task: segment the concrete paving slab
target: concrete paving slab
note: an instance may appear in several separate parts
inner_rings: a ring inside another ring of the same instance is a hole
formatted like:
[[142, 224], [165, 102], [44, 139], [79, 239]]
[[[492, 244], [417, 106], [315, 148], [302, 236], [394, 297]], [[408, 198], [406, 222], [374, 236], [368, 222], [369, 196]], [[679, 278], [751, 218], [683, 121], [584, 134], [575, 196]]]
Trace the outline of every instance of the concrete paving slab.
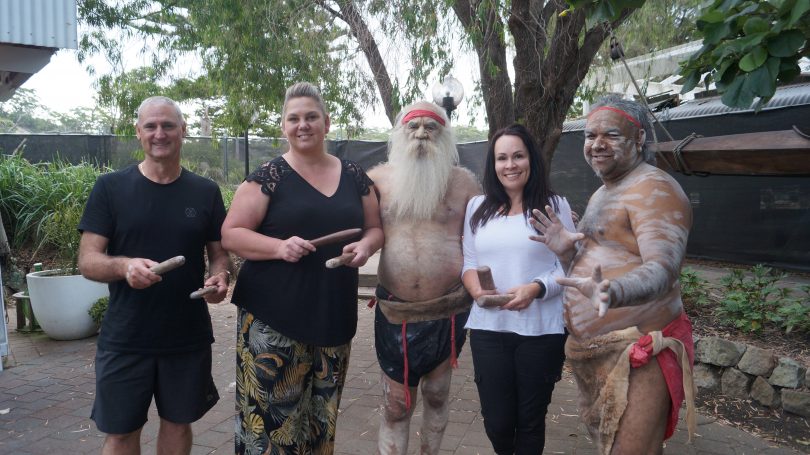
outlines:
[[[54, 341], [41, 334], [16, 333], [14, 310], [10, 309], [9, 328], [10, 353], [4, 370], [0, 375], [0, 454], [26, 454], [47, 455], [99, 453], [104, 436], [89, 418], [95, 389], [94, 367], [95, 337], [73, 341]], [[353, 341], [351, 362], [338, 420], [335, 450], [337, 454], [371, 454], [375, 452], [381, 409], [380, 373], [373, 347], [373, 311], [361, 300], [358, 306], [359, 322], [357, 335]], [[213, 374], [221, 399], [211, 411], [193, 426], [195, 437], [193, 454], [232, 453], [234, 419], [235, 308], [232, 304], [210, 305], [216, 341], [213, 347]], [[492, 450], [485, 435], [473, 374], [469, 345], [464, 345], [452, 383], [449, 424], [440, 451], [444, 455], [491, 454]], [[793, 454], [797, 452], [720, 423], [709, 416], [701, 416], [696, 441], [687, 445], [684, 422], [680, 422], [676, 434], [667, 444], [664, 454]], [[596, 448], [578, 418], [576, 384], [567, 374], [556, 387], [547, 419], [547, 454], [596, 454]], [[142, 437], [144, 453], [154, 452], [158, 418], [153, 404]], [[421, 416], [421, 399], [417, 396], [415, 413], [410, 432], [409, 453], [418, 453]]]

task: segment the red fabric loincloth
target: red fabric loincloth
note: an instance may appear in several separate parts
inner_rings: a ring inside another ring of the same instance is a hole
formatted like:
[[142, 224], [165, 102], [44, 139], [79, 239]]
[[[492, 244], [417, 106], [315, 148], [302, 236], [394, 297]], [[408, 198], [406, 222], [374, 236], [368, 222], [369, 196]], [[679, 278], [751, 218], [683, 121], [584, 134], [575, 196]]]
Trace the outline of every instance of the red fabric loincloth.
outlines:
[[[682, 371], [676, 355], [671, 349], [663, 349], [656, 357], [666, 382], [671, 399], [671, 407], [664, 439], [668, 439], [673, 435], [678, 421], [679, 411], [682, 403], [685, 398]], [[692, 334], [692, 323], [683, 312], [680, 317], [677, 318], [661, 330], [663, 336], [680, 340], [683, 344], [689, 359], [689, 364], [694, 365], [694, 344]], [[636, 367], [643, 365], [648, 359], [649, 352], [652, 348], [652, 340], [648, 334], [639, 339], [630, 354], [631, 366]]]

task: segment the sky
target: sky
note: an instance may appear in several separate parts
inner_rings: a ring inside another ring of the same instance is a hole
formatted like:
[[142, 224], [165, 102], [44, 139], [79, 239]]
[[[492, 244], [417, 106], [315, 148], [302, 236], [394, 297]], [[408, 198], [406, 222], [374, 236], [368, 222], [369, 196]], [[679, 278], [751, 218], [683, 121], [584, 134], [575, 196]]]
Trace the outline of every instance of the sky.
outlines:
[[[96, 90], [92, 87], [93, 79], [78, 61], [76, 57], [76, 50], [65, 50], [57, 51], [46, 66], [27, 80], [21, 87], [35, 90], [42, 104], [54, 111], [65, 113], [76, 107], [93, 107]], [[94, 62], [98, 65], [104, 65], [103, 59], [95, 59]]]

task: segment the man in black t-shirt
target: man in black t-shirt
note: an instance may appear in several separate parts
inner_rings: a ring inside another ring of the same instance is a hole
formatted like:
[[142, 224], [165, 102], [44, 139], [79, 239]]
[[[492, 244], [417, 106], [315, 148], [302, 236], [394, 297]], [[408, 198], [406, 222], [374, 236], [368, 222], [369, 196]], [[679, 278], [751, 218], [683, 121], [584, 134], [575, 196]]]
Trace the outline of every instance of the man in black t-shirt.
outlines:
[[[96, 398], [91, 416], [100, 430], [107, 433], [102, 454], [139, 453], [141, 433], [153, 395], [160, 418], [157, 453], [190, 453], [192, 441], [191, 423], [203, 416], [219, 399], [211, 374], [213, 332], [207, 306], [202, 300], [193, 300], [188, 295], [202, 286], [216, 287], [215, 291], [205, 296], [207, 303], [220, 303], [227, 293], [231, 265], [229, 257], [220, 244], [220, 229], [226, 212], [218, 186], [213, 182], [183, 169], [180, 164], [180, 155], [186, 124], [177, 103], [166, 97], [151, 97], [143, 101], [138, 109], [136, 131], [146, 157], [138, 165], [100, 176], [92, 191], [79, 226], [82, 236], [79, 255], [79, 270], [89, 279], [109, 283], [110, 301], [99, 338], [96, 357]], [[183, 266], [159, 275], [149, 270], [156, 264], [179, 254], [187, 259]], [[207, 252], [209, 277], [205, 278]]]

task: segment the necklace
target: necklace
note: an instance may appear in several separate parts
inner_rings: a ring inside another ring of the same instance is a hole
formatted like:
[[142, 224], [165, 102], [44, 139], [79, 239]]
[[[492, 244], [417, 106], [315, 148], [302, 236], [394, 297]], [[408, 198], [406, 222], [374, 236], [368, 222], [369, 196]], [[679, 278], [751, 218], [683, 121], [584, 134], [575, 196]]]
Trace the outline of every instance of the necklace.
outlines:
[[166, 184], [171, 183], [179, 178], [182, 172], [182, 167], [178, 167], [177, 173], [173, 177], [166, 179], [158, 177], [153, 178], [147, 174], [144, 164], [146, 162], [140, 162], [137, 166], [142, 175], [148, 179], [157, 183]]

